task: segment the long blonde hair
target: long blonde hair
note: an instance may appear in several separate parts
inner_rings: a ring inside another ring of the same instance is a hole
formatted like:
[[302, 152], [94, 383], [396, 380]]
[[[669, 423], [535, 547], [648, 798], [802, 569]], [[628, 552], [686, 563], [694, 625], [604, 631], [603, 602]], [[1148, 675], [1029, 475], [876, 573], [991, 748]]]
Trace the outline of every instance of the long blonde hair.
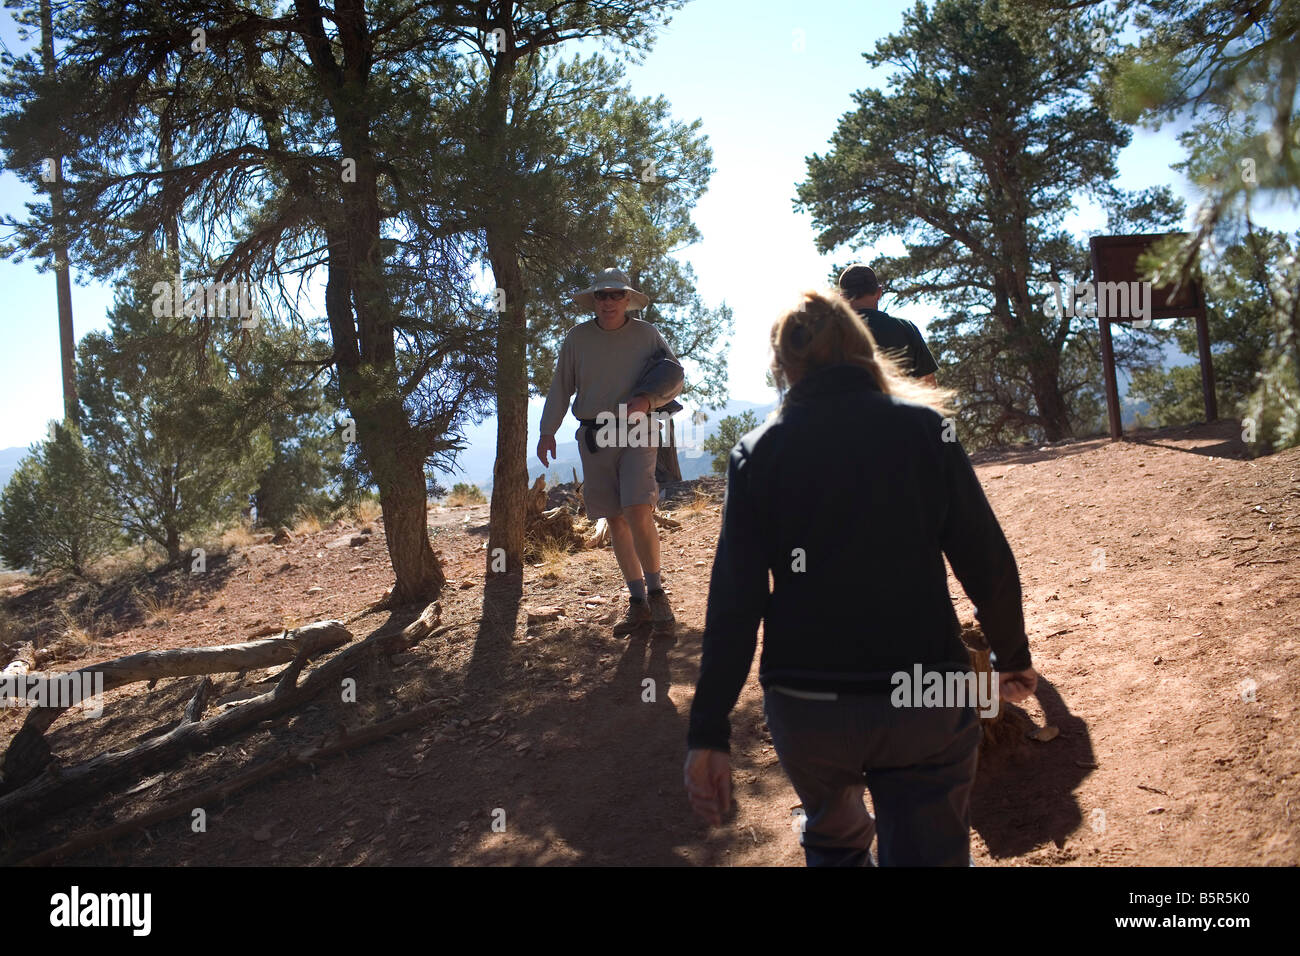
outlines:
[[799, 304], [777, 318], [771, 329], [772, 371], [774, 379], [782, 393], [811, 373], [831, 365], [852, 364], [868, 369], [882, 393], [927, 406], [946, 416], [953, 414], [949, 404], [957, 394], [952, 390], [931, 386], [909, 376], [887, 355], [879, 351], [867, 324], [836, 291], [807, 290], [801, 293]]

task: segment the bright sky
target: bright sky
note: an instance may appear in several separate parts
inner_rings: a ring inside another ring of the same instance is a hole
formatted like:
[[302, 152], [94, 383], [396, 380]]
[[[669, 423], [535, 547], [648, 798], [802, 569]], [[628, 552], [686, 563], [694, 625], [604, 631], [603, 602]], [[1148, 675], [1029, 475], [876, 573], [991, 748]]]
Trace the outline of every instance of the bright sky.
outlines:
[[[768, 328], [779, 311], [801, 288], [822, 283], [833, 262], [852, 258], [848, 249], [823, 257], [816, 252], [810, 219], [792, 211], [795, 185], [805, 177], [805, 157], [824, 151], [840, 117], [853, 108], [851, 94], [859, 88], [884, 85], [889, 71], [869, 71], [860, 56], [880, 38], [898, 29], [913, 0], [818, 0], [814, 3], [785, 0], [695, 0], [675, 17], [644, 64], [629, 71], [637, 95], [665, 95], [679, 120], [701, 119], [713, 149], [716, 172], [694, 215], [704, 240], [683, 254], [695, 267], [701, 294], [710, 305], [725, 300], [735, 311], [735, 333], [730, 352], [730, 393], [737, 399], [766, 402], [774, 396], [764, 385]], [[0, 262], [0, 288], [7, 308], [0, 315], [0, 448], [31, 443], [43, 436], [46, 422], [62, 415], [54, 276], [37, 273], [32, 265]], [[1139, 188], [1164, 182], [1186, 197], [1191, 195], [1168, 166], [1182, 157], [1171, 129], [1152, 134], [1139, 131], [1120, 159], [1120, 187]], [[77, 286], [74, 273], [73, 299], [76, 335], [103, 328], [113, 292], [106, 286]], [[31, 193], [13, 175], [0, 170], [0, 211], [18, 213]], [[925, 328], [931, 314], [921, 303], [899, 303], [886, 296], [882, 307]], [[1102, 225], [1100, 216], [1086, 209], [1066, 222], [1084, 238]], [[0, 37], [15, 52], [21, 47], [8, 14], [0, 24]], [[1293, 228], [1294, 214], [1258, 217], [1273, 228]], [[901, 246], [878, 251], [897, 254]]]

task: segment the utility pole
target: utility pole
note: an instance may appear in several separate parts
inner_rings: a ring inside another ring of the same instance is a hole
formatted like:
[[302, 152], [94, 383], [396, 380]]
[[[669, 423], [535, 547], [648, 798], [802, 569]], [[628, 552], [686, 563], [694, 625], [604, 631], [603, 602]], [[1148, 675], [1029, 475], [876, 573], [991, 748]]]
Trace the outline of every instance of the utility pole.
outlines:
[[[67, 425], [79, 425], [79, 407], [77, 398], [75, 368], [75, 346], [67, 236], [67, 218], [63, 192], [61, 156], [57, 151], [49, 158], [48, 183], [51, 200], [52, 236], [56, 282], [64, 400], [64, 420]], [[41, 37], [43, 69], [46, 77], [52, 79], [55, 73], [53, 22], [50, 0], [40, 0]]]

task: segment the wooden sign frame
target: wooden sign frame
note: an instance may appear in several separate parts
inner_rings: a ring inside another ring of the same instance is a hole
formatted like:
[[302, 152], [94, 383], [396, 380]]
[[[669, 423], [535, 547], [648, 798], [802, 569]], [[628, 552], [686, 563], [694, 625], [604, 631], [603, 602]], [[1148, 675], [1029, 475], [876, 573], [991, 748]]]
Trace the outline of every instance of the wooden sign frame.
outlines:
[[[1189, 277], [1170, 302], [1172, 290], [1168, 286], [1152, 288], [1150, 300], [1150, 319], [1193, 317], [1196, 321], [1197, 337], [1203, 396], [1207, 424], [1218, 419], [1217, 403], [1204, 295], [1200, 280]], [[1144, 280], [1135, 263], [1155, 242], [1170, 237], [1188, 238], [1185, 232], [1120, 236], [1093, 236], [1090, 241], [1093, 281], [1098, 284], [1105, 282], [1139, 282]], [[1123, 437], [1122, 422], [1110, 325], [1114, 322], [1133, 322], [1132, 318], [1114, 318], [1098, 315], [1110, 438], [1117, 441]]]

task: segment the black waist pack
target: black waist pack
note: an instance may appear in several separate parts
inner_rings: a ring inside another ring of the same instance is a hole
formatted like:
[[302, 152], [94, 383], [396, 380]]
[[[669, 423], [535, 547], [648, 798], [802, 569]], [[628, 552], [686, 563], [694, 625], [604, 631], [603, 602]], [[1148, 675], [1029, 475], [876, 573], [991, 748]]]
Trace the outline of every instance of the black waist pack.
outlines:
[[[586, 429], [583, 435], [583, 439], [589, 452], [595, 454], [600, 450], [601, 446], [597, 444], [597, 435], [600, 424], [597, 419], [578, 419], [580, 426]], [[655, 410], [655, 414], [665, 412], [671, 415], [682, 409], [681, 405], [674, 401], [670, 401], [669, 403]], [[658, 422], [655, 427], [660, 427]]]
[[[658, 349], [648, 360], [634, 388], [634, 394], [674, 394], [679, 392], [684, 381], [684, 371], [682, 365], [673, 359], [662, 349]], [[596, 454], [599, 449], [596, 439], [597, 420], [591, 419], [579, 419], [579, 423], [587, 429], [584, 439], [589, 452]], [[674, 399], [651, 411], [672, 415], [682, 410], [683, 406]]]
[[598, 427], [598, 422], [594, 419], [583, 420], [579, 419], [580, 426], [585, 428], [584, 438], [588, 451], [593, 454], [598, 453], [599, 447], [596, 442], [596, 431]]

